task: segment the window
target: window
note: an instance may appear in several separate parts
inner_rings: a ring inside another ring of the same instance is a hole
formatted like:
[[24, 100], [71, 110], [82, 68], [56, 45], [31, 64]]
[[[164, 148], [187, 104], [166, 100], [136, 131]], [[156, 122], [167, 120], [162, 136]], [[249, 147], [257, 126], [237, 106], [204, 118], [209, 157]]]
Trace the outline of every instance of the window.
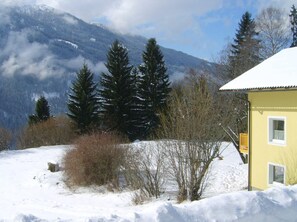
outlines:
[[270, 185], [275, 183], [280, 184], [284, 184], [285, 182], [285, 167], [280, 165], [273, 164], [269, 164], [268, 171], [269, 169], [269, 183]]
[[285, 122], [285, 117], [268, 117], [269, 131], [269, 133], [268, 137], [269, 141], [268, 142], [272, 144], [280, 144], [284, 145], [286, 143]]

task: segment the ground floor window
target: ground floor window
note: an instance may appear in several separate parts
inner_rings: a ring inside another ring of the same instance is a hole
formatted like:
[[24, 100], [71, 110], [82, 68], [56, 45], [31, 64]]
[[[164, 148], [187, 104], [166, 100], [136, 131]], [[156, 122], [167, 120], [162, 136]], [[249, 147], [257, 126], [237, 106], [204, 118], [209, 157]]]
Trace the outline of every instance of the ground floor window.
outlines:
[[284, 184], [285, 182], [285, 167], [281, 165], [269, 163], [268, 165], [269, 175], [269, 184], [277, 183]]

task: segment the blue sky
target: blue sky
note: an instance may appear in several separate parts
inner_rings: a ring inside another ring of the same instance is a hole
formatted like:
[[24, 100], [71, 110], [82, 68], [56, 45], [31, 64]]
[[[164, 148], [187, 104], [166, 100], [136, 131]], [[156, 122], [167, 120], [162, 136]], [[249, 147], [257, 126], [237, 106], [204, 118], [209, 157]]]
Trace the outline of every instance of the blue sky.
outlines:
[[241, 17], [245, 11], [251, 12], [254, 18], [263, 8], [270, 6], [281, 7], [289, 12], [292, 4], [296, 4], [296, 0], [83, 0], [1, 0], [5, 4], [44, 4], [70, 13], [89, 22], [100, 22], [116, 31], [121, 33], [141, 35], [148, 38], [155, 37], [160, 45], [190, 54], [197, 57], [212, 61], [224, 47], [225, 45], [233, 39]]

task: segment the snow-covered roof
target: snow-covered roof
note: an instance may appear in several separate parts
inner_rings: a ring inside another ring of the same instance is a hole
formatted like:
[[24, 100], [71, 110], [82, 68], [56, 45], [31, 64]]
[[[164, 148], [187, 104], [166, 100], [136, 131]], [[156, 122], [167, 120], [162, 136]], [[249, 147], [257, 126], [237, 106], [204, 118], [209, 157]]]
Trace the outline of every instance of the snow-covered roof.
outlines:
[[226, 84], [219, 89], [225, 91], [236, 91], [264, 89], [285, 89], [283, 88], [297, 89], [297, 47], [285, 49], [267, 59], [258, 65], [239, 76]]

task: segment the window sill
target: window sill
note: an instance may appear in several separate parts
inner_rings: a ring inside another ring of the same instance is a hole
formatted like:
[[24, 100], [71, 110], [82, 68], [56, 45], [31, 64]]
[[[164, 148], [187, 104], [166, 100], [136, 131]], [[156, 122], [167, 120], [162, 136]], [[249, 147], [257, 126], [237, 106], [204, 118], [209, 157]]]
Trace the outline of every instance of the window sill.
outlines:
[[286, 141], [278, 140], [273, 140], [268, 142], [269, 145], [280, 146], [286, 146]]
[[272, 182], [274, 183], [269, 184], [268, 183], [269, 187], [284, 187], [285, 185], [285, 184], [278, 182]]

